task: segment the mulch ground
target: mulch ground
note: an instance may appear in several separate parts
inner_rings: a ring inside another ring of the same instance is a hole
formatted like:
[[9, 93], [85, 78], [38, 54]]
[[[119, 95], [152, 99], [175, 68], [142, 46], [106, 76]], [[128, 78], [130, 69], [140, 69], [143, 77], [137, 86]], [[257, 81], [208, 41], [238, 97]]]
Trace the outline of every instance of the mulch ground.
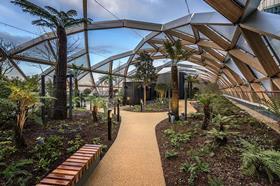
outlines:
[[[236, 124], [229, 130], [240, 133], [237, 135], [228, 137], [228, 141], [227, 146], [215, 147], [211, 155], [200, 156], [200, 159], [204, 162], [208, 163], [210, 169], [209, 173], [200, 173], [194, 184], [199, 186], [208, 185], [208, 176], [219, 178], [226, 185], [234, 186], [241, 185], [262, 186], [260, 185], [280, 185], [280, 180], [276, 180], [271, 184], [269, 183], [267, 178], [263, 175], [256, 177], [251, 177], [243, 175], [240, 169], [241, 165], [241, 154], [240, 147], [241, 149], [240, 139], [244, 139], [250, 142], [256, 142], [261, 146], [265, 148], [272, 148], [276, 150], [280, 150], [280, 135], [271, 129], [266, 127], [266, 125], [257, 121], [242, 111], [234, 118]], [[162, 163], [165, 178], [167, 186], [180, 185], [188, 185], [188, 179], [190, 175], [181, 171], [180, 168], [182, 163], [187, 162], [193, 162], [191, 152], [195, 152], [211, 142], [205, 131], [201, 130], [202, 119], [195, 119], [189, 118], [188, 122], [183, 122], [171, 125], [168, 120], [164, 120], [157, 125], [156, 132]], [[189, 142], [181, 144], [178, 148], [172, 146], [164, 131], [165, 130], [171, 128], [177, 132], [195, 131]], [[178, 152], [178, 156], [171, 159], [165, 159], [165, 152], [172, 150]], [[211, 124], [209, 128], [210, 130], [213, 126]]]

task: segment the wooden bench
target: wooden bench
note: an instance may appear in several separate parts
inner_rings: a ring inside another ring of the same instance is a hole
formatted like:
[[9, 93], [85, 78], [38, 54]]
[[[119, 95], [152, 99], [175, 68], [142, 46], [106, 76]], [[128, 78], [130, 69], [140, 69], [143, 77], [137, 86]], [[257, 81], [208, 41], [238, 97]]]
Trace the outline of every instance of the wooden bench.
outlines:
[[54, 170], [44, 178], [43, 178], [37, 186], [51, 186], [49, 185], [58, 186], [72, 186], [77, 184], [88, 169], [95, 164], [100, 160], [101, 148], [101, 147], [102, 146], [98, 145], [87, 144], [82, 147]]

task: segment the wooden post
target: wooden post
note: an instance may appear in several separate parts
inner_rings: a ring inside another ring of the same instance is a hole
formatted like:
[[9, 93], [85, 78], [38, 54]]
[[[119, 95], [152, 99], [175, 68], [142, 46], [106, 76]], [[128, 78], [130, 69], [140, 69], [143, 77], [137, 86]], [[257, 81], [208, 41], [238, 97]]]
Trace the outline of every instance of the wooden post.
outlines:
[[112, 139], [111, 133], [112, 131], [112, 121], [111, 114], [112, 110], [109, 109], [107, 114], [108, 122], [108, 140], [111, 141]]
[[69, 75], [69, 119], [72, 119], [73, 115], [72, 109], [73, 109], [72, 103], [73, 91], [73, 75]]
[[120, 120], [120, 101], [118, 98], [117, 103], [117, 122], [121, 121]]
[[[46, 122], [46, 116], [45, 118], [46, 114], [46, 111], [45, 106], [46, 102], [44, 98], [41, 98], [41, 104], [42, 102], [41, 111], [41, 116], [43, 124], [47, 123]], [[41, 97], [45, 97], [46, 96], [45, 85], [45, 75], [41, 75], [41, 90], [40, 95]]]

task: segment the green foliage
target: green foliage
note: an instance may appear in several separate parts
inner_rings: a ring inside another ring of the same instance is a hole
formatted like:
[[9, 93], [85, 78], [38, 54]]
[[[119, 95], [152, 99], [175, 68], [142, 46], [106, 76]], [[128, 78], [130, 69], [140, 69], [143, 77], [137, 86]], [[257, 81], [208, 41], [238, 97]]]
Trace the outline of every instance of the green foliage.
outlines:
[[172, 159], [177, 157], [178, 156], [178, 152], [177, 152], [173, 150], [171, 151], [166, 151], [165, 154], [165, 158], [168, 159]]
[[212, 143], [208, 143], [210, 144], [207, 144], [202, 147], [200, 147], [196, 150], [197, 149], [192, 149], [188, 151], [188, 154], [193, 157], [197, 156], [200, 157], [209, 156], [207, 155], [211, 156], [214, 156], [215, 155], [213, 151], [214, 151], [215, 145]]
[[190, 117], [197, 120], [202, 120], [204, 116], [204, 114], [199, 112], [193, 112], [195, 113], [190, 113]]
[[79, 134], [77, 134], [74, 139], [73, 139], [68, 142], [68, 146], [69, 146], [71, 147], [67, 148], [67, 153], [71, 154], [77, 151], [84, 143], [84, 141]]
[[166, 97], [166, 93], [168, 90], [168, 85], [164, 83], [159, 83], [161, 84], [156, 84], [155, 89], [158, 93], [160, 98], [160, 100], [162, 100]]
[[26, 168], [28, 166], [34, 163], [32, 162], [34, 161], [27, 159], [23, 159], [25, 160], [20, 160], [11, 164], [12, 165], [8, 165], [1, 174], [4, 178], [6, 182], [6, 185], [14, 185], [23, 186], [27, 185], [28, 179], [29, 181], [32, 177], [32, 174], [27, 171]]
[[198, 158], [200, 157], [195, 156], [194, 158], [193, 156], [194, 163], [189, 163], [187, 162], [182, 164], [180, 170], [186, 173], [189, 173], [190, 175], [188, 179], [188, 184], [192, 186], [193, 185], [195, 185], [195, 181], [197, 177], [198, 177], [200, 173], [208, 173], [209, 171], [209, 165], [207, 163], [203, 162]]
[[225, 145], [227, 142], [227, 137], [231, 135], [236, 135], [240, 133], [236, 132], [232, 132], [225, 130], [224, 131], [218, 130], [215, 128], [214, 128], [209, 131], [207, 133], [209, 137], [215, 139], [216, 142], [220, 145]]
[[1, 89], [0, 94], [0, 98], [8, 98], [11, 93], [11, 91], [9, 87], [8, 88], [9, 83], [8, 81], [1, 79], [0, 80], [0, 85]]
[[265, 150], [259, 147], [244, 140], [241, 142], [244, 148], [242, 151], [242, 155], [241, 156], [242, 160], [242, 164], [241, 168], [245, 175], [252, 176], [257, 175], [261, 175], [261, 173], [265, 173], [267, 176], [271, 184], [273, 181], [274, 177], [280, 178], [280, 153], [279, 151], [271, 150]]
[[166, 129], [164, 132], [164, 133], [168, 138], [172, 146], [177, 147], [179, 147], [181, 143], [185, 143], [189, 141], [191, 139], [192, 135], [190, 132], [186, 133], [177, 133], [172, 129]]
[[147, 85], [152, 82], [156, 80], [157, 78], [156, 68], [153, 65], [153, 60], [150, 55], [146, 52], [145, 51], [141, 53], [140, 52], [138, 59], [137, 57], [138, 62], [136, 63], [135, 64], [136, 69], [135, 78], [136, 79], [139, 81], [142, 81], [144, 85]]
[[5, 124], [8, 123], [8, 122], [16, 119], [16, 111], [15, 113], [16, 108], [16, 104], [8, 99], [2, 98], [0, 98], [0, 127]]
[[180, 39], [179, 41], [179, 39], [174, 42], [174, 43], [169, 40], [167, 40], [164, 42], [164, 46], [166, 53], [167, 51], [168, 56], [172, 61], [173, 65], [180, 61], [186, 60], [191, 57], [195, 50], [191, 50], [191, 51], [185, 49], [182, 44]]
[[[4, 140], [0, 139], [0, 162], [2, 161], [13, 154], [17, 151], [16, 147], [13, 143], [12, 138], [11, 136], [7, 137], [6, 136]], [[0, 133], [2, 139], [2, 134], [3, 135], [6, 135], [2, 133], [5, 133], [3, 132]]]
[[220, 114], [216, 115], [212, 120], [212, 123], [219, 127], [224, 126], [225, 126], [226, 123], [229, 123], [232, 118], [227, 116], [223, 116]]
[[36, 168], [39, 170], [43, 170], [47, 171], [50, 164], [52, 164], [57, 160], [58, 160], [61, 155], [61, 149], [60, 149], [63, 145], [62, 137], [56, 136], [57, 135], [53, 135], [49, 137], [48, 137], [43, 144], [36, 144], [36, 146], [34, 148], [33, 153], [35, 158], [34, 158], [38, 163], [36, 164]]
[[216, 96], [215, 94], [210, 93], [207, 93], [203, 94], [199, 94], [197, 97], [198, 101], [205, 106], [209, 106], [213, 101]]
[[107, 145], [102, 144], [101, 139], [100, 137], [95, 137], [94, 139], [93, 137], [92, 144], [99, 145], [101, 145], [101, 149], [103, 153], [107, 148]]
[[211, 186], [224, 186], [223, 181], [220, 179], [216, 177], [214, 177], [208, 176], [208, 185]]

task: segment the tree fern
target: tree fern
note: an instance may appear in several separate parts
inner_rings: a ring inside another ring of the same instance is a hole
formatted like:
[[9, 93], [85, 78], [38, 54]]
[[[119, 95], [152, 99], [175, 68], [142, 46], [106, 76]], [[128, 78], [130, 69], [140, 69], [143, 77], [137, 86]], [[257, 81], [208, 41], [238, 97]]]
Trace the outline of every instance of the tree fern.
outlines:
[[243, 152], [241, 156], [242, 158], [242, 164], [241, 168], [243, 171], [245, 175], [253, 176], [262, 173], [266, 173], [267, 176], [271, 184], [273, 181], [274, 177], [280, 178], [280, 153], [279, 151], [271, 150], [265, 150], [250, 143], [246, 141], [242, 141], [242, 145], [244, 146]]

